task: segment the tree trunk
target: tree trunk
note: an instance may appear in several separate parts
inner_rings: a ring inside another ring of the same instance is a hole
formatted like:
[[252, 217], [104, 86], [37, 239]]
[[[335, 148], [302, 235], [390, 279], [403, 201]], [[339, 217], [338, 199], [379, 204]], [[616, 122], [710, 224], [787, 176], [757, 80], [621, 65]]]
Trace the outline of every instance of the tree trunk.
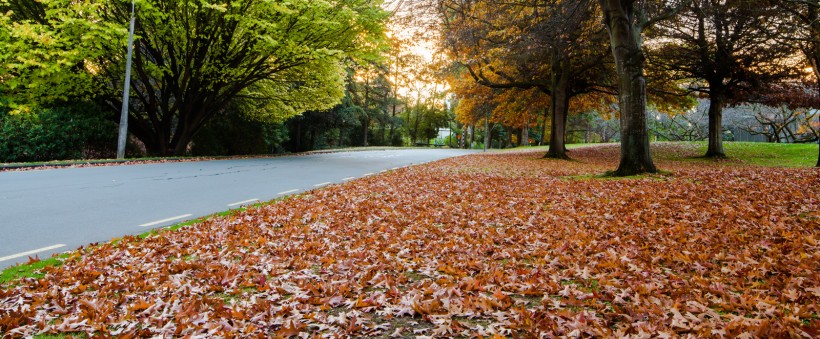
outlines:
[[387, 141], [388, 145], [390, 146], [394, 146], [393, 143], [394, 136], [395, 130], [395, 118], [397, 114], [396, 111], [397, 106], [395, 103], [391, 103], [392, 107], [390, 123], [389, 130], [389, 141]]
[[366, 118], [364, 123], [363, 124], [363, 135], [364, 133], [363, 140], [363, 146], [366, 147], [368, 146], [368, 140], [369, 120], [371, 119], [367, 118]]
[[709, 123], [708, 148], [705, 156], [715, 158], [725, 158], [722, 140], [722, 111], [724, 103], [724, 96], [721, 90], [715, 87], [710, 86], [710, 104], [708, 113]]
[[546, 128], [548, 121], [548, 116], [551, 112], [551, 108], [548, 110], [544, 110], [543, 121], [541, 128], [541, 137], [539, 142], [539, 146], [546, 144]]
[[[817, 87], [818, 100], [820, 100], [820, 23], [816, 22], [815, 21], [815, 25], [812, 26], [815, 31], [816, 40], [814, 42], [813, 55], [809, 59], [811, 63], [813, 71], [815, 75]], [[818, 159], [815, 167], [820, 167], [820, 136], [818, 136]], [[820, 114], [818, 114], [818, 123], [820, 123]], [[818, 109], [820, 109], [820, 102], [818, 102]]]
[[645, 59], [641, 48], [642, 40], [640, 28], [634, 24], [637, 9], [633, 1], [611, 0], [598, 0], [605, 16], [605, 22], [610, 38], [612, 52], [615, 60], [618, 79], [621, 131], [621, 155], [618, 169], [613, 173], [618, 176], [626, 176], [647, 172], [653, 173], [658, 172], [652, 161], [650, 150], [646, 119], [646, 82], [643, 74]]
[[527, 123], [522, 127], [519, 142], [519, 146], [529, 146], [529, 140], [528, 135], [529, 135]]
[[551, 129], [549, 149], [544, 158], [550, 158], [567, 159], [565, 143], [566, 121], [569, 105], [569, 77], [560, 65], [553, 67], [552, 91], [551, 100]]
[[182, 156], [186, 154], [188, 149], [187, 150], [188, 145], [192, 139], [193, 135], [188, 129], [182, 129], [180, 132], [178, 129], [177, 133], [171, 143], [170, 148], [173, 148], [173, 155], [178, 156]]
[[484, 149], [485, 151], [490, 148], [491, 148], [491, 144], [490, 143], [492, 139], [491, 138], [491, 131], [488, 122], [488, 116], [485, 116], [485, 132], [484, 145]]
[[506, 126], [505, 129], [506, 134], [505, 139], [505, 144], [502, 148], [511, 148], [513, 147], [512, 136], [514, 132], [514, 128], [510, 126]]
[[475, 127], [476, 126], [472, 125], [468, 127], [469, 129], [469, 142], [467, 148], [469, 149], [473, 149], [474, 141]]

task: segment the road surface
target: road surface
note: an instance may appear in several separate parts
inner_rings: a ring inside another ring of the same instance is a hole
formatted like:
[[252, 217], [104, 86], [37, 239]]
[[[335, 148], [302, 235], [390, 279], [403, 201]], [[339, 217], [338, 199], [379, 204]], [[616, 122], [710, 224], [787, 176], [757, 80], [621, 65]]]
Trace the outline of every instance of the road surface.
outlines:
[[64, 252], [95, 242], [101, 242], [125, 235], [132, 235], [259, 201], [263, 201], [377, 173], [381, 171], [471, 153], [465, 150], [439, 149], [406, 149], [398, 150], [345, 152], [248, 159], [56, 169], [15, 172], [0, 172], [0, 269], [28, 260], [28, 256], [50, 257], [52, 253]]

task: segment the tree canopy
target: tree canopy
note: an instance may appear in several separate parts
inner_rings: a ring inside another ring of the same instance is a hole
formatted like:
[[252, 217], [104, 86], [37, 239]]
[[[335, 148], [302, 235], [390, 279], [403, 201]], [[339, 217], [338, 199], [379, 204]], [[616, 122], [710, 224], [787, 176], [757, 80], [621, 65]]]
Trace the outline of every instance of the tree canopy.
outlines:
[[778, 12], [775, 6], [753, 1], [727, 1], [693, 0], [674, 17], [660, 24], [654, 33], [660, 42], [650, 52], [653, 56], [653, 62], [660, 67], [670, 70], [671, 79], [683, 82], [687, 89], [704, 94], [710, 98], [709, 121], [709, 145], [706, 156], [724, 157], [722, 142], [722, 110], [725, 105], [749, 99], [749, 95], [758, 95], [766, 84], [771, 84], [793, 75], [796, 69], [790, 57], [795, 54], [796, 49], [779, 43], [777, 37], [786, 35], [792, 30], [776, 17]]
[[[223, 111], [231, 101], [248, 100], [261, 109], [249, 111], [257, 119], [280, 120], [308, 110], [329, 109], [342, 98], [345, 62], [358, 58], [376, 58], [383, 45], [383, 27], [388, 16], [378, 0], [277, 1], [265, 0], [231, 1], [227, 0], [175, 1], [143, 0], [136, 3], [137, 12], [135, 49], [129, 122], [131, 132], [144, 143], [150, 152], [161, 155], [184, 153], [191, 139], [207, 120]], [[20, 99], [46, 105], [58, 101], [82, 96], [106, 103], [115, 114], [121, 105], [120, 91], [123, 81], [125, 24], [130, 16], [126, 2], [112, 1], [95, 2], [58, 0], [4, 0], [3, 27], [0, 32], [2, 95], [12, 103]], [[42, 10], [23, 12], [14, 9], [35, 7]]]
[[611, 67], [605, 48], [605, 33], [597, 18], [597, 8], [592, 1], [567, 2], [563, 1], [499, 1], [465, 2], [443, 0], [436, 2], [447, 34], [444, 43], [453, 59], [462, 64], [461, 70], [468, 74], [481, 85], [499, 89], [538, 89], [549, 96], [551, 103], [552, 130], [548, 157], [566, 158], [564, 143], [565, 124], [571, 98], [595, 91], [601, 91], [610, 86], [607, 67]]

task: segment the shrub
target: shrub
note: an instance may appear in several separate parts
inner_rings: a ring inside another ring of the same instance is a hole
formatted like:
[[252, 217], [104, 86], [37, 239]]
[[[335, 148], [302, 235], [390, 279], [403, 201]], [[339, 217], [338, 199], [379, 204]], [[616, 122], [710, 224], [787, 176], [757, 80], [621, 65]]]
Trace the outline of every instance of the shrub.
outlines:
[[5, 110], [0, 110], [0, 162], [20, 162], [43, 161], [86, 158], [86, 152], [95, 153], [102, 155], [110, 152], [116, 145], [116, 125], [104, 119], [99, 108], [91, 104], [77, 104], [72, 106], [41, 109], [26, 113], [13, 114]]

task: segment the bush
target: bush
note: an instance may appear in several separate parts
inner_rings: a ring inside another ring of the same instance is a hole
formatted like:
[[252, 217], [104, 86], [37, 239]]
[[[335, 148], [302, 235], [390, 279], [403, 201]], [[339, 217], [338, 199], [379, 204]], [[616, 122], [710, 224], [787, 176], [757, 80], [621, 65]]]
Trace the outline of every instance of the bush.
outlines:
[[110, 149], [116, 146], [116, 125], [103, 119], [101, 111], [96, 106], [89, 104], [78, 104], [73, 106], [41, 109], [26, 113], [12, 114], [4, 110], [0, 110], [0, 162], [21, 162], [78, 159], [86, 157], [86, 149], [100, 154], [108, 153], [106, 148]]

